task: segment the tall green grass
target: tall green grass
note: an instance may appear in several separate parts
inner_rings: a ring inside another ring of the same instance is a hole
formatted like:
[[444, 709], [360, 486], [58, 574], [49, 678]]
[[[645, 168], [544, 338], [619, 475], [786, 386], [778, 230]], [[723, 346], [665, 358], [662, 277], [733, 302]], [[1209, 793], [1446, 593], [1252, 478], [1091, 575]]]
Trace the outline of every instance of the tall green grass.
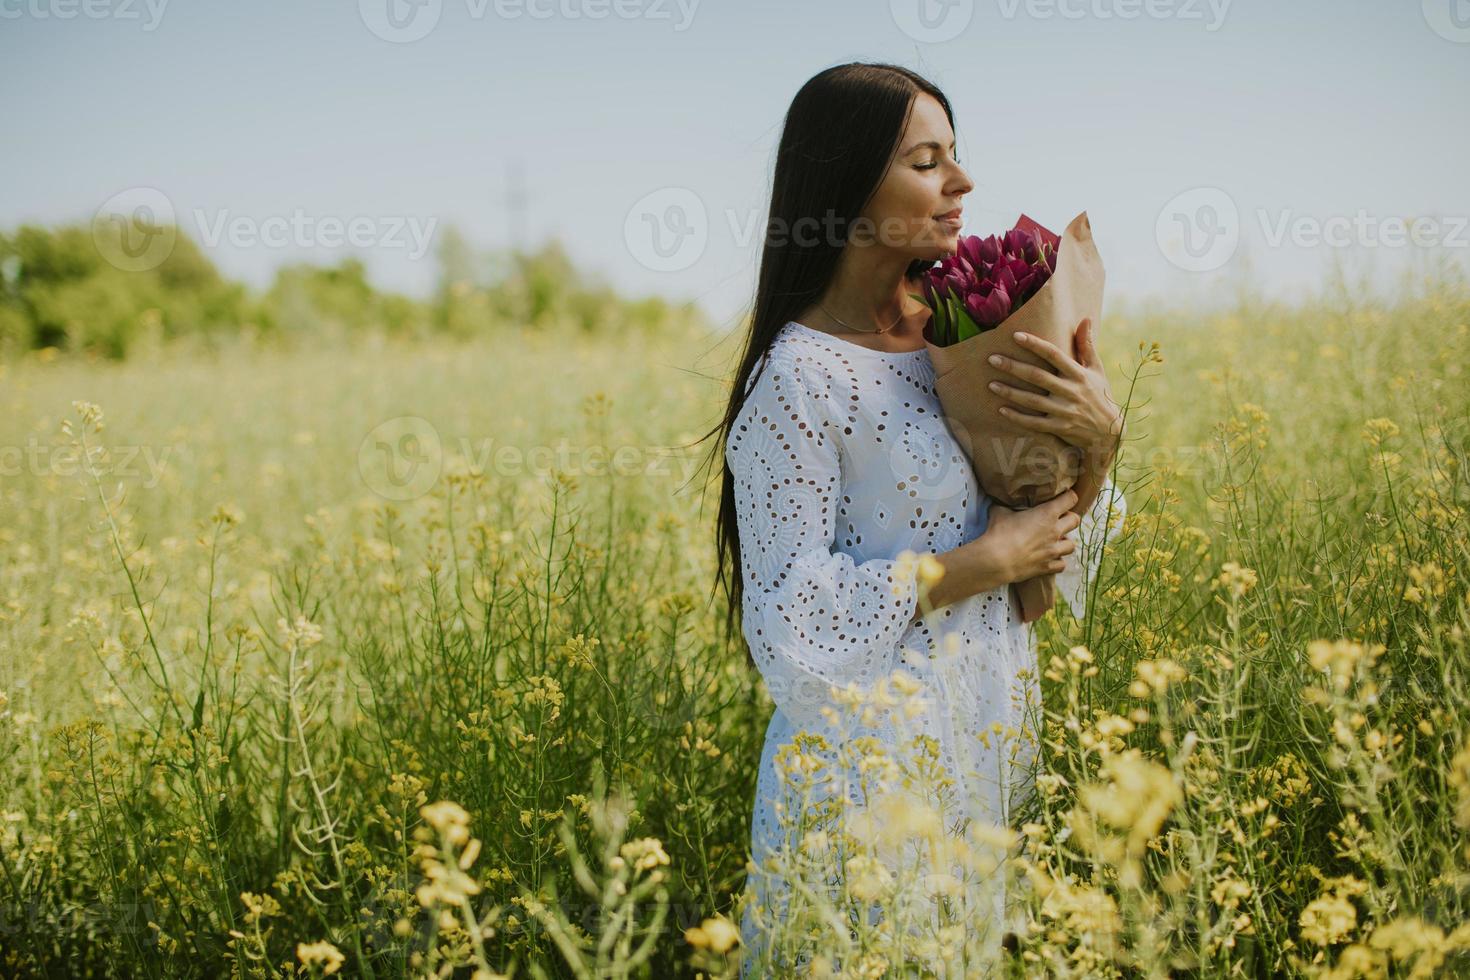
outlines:
[[[730, 936], [747, 872], [748, 814], [770, 704], [710, 602], [713, 506], [695, 439], [715, 418], [730, 348], [693, 332], [567, 345], [545, 330], [505, 338], [278, 352], [249, 348], [103, 365], [32, 356], [0, 374], [0, 442], [7, 450], [0, 518], [0, 970], [15, 975], [202, 977], [497, 975], [610, 976], [730, 975], [741, 952]], [[1466, 660], [1470, 297], [1442, 283], [1398, 300], [1111, 318], [1101, 336], [1116, 393], [1129, 392], [1128, 438], [1114, 471], [1130, 513], [1106, 552], [1084, 622], [1055, 611], [1038, 624], [1042, 686], [1039, 793], [1013, 824], [1020, 943], [1005, 968], [1018, 976], [1410, 976], [1465, 968], [1470, 816], [1470, 664]], [[776, 945], [835, 975], [922, 975], [923, 964], [967, 957], [960, 932], [895, 915], [862, 927], [823, 899], [786, 923]], [[883, 904], [899, 892], [879, 867], [862, 863], [834, 902]]]

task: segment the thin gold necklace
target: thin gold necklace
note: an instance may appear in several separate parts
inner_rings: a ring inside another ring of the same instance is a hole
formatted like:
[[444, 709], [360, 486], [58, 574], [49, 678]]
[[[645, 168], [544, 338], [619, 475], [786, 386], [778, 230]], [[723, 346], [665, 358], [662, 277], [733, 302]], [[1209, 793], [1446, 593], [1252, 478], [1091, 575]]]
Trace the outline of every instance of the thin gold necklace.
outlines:
[[819, 301], [818, 306], [831, 318], [845, 328], [851, 331], [878, 334], [883, 334], [890, 330], [903, 320], [905, 314], [901, 311], [897, 319], [887, 327], [874, 330], [863, 330], [853, 327], [837, 317]]

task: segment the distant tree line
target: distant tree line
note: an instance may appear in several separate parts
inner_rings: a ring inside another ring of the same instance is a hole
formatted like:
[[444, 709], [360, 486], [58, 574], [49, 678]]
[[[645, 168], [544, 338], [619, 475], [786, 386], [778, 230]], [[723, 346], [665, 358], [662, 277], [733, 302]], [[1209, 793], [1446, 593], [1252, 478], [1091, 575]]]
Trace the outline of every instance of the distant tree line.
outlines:
[[[441, 229], [437, 242], [438, 284], [431, 297], [422, 300], [374, 288], [360, 259], [348, 258], [333, 266], [296, 264], [280, 267], [268, 289], [260, 293], [222, 276], [201, 248], [178, 228], [141, 227], [119, 219], [53, 227], [26, 225], [0, 236], [0, 354], [9, 356], [44, 347], [121, 359], [141, 347], [186, 338], [207, 344], [214, 338], [249, 331], [263, 340], [343, 339], [374, 332], [403, 338], [442, 335], [469, 337], [509, 325], [614, 334], [657, 331], [695, 315], [689, 307], [657, 298], [629, 299], [578, 271], [555, 239], [532, 253], [476, 251], [454, 228]], [[152, 259], [129, 244], [167, 234], [167, 250]]]

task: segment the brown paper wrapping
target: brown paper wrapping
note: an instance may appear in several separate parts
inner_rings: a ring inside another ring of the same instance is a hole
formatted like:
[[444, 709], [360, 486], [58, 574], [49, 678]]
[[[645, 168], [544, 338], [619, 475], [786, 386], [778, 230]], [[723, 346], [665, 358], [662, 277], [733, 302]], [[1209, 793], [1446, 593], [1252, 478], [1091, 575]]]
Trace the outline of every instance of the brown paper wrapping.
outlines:
[[[930, 327], [924, 331], [935, 374], [935, 388], [949, 429], [970, 460], [977, 480], [986, 493], [1004, 506], [1019, 509], [1049, 500], [1073, 486], [1080, 476], [1081, 451], [1053, 435], [1030, 430], [1001, 416], [996, 409], [1007, 402], [987, 387], [992, 380], [1039, 394], [1045, 391], [989, 364], [988, 357], [995, 353], [1054, 372], [1046, 361], [1015, 344], [1013, 334], [1020, 331], [1045, 339], [1072, 356], [1075, 330], [1082, 319], [1090, 317], [1095, 327], [1100, 321], [1105, 278], [1085, 210], [1073, 219], [1060, 236], [1056, 268], [1046, 283], [1000, 325], [950, 347], [934, 346]], [[1052, 603], [1055, 575], [1048, 574], [1013, 584], [1024, 622], [1034, 622]]]

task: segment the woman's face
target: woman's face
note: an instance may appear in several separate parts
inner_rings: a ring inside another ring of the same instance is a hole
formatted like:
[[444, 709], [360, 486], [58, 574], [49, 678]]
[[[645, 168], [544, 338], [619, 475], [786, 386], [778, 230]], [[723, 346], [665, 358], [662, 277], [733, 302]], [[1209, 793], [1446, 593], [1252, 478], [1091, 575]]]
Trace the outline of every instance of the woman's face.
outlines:
[[956, 251], [961, 231], [959, 216], [962, 196], [974, 188], [968, 175], [955, 159], [954, 134], [941, 103], [926, 93], [918, 94], [894, 160], [863, 216], [870, 222], [871, 234], [879, 244], [901, 250], [908, 259], [937, 260]]

